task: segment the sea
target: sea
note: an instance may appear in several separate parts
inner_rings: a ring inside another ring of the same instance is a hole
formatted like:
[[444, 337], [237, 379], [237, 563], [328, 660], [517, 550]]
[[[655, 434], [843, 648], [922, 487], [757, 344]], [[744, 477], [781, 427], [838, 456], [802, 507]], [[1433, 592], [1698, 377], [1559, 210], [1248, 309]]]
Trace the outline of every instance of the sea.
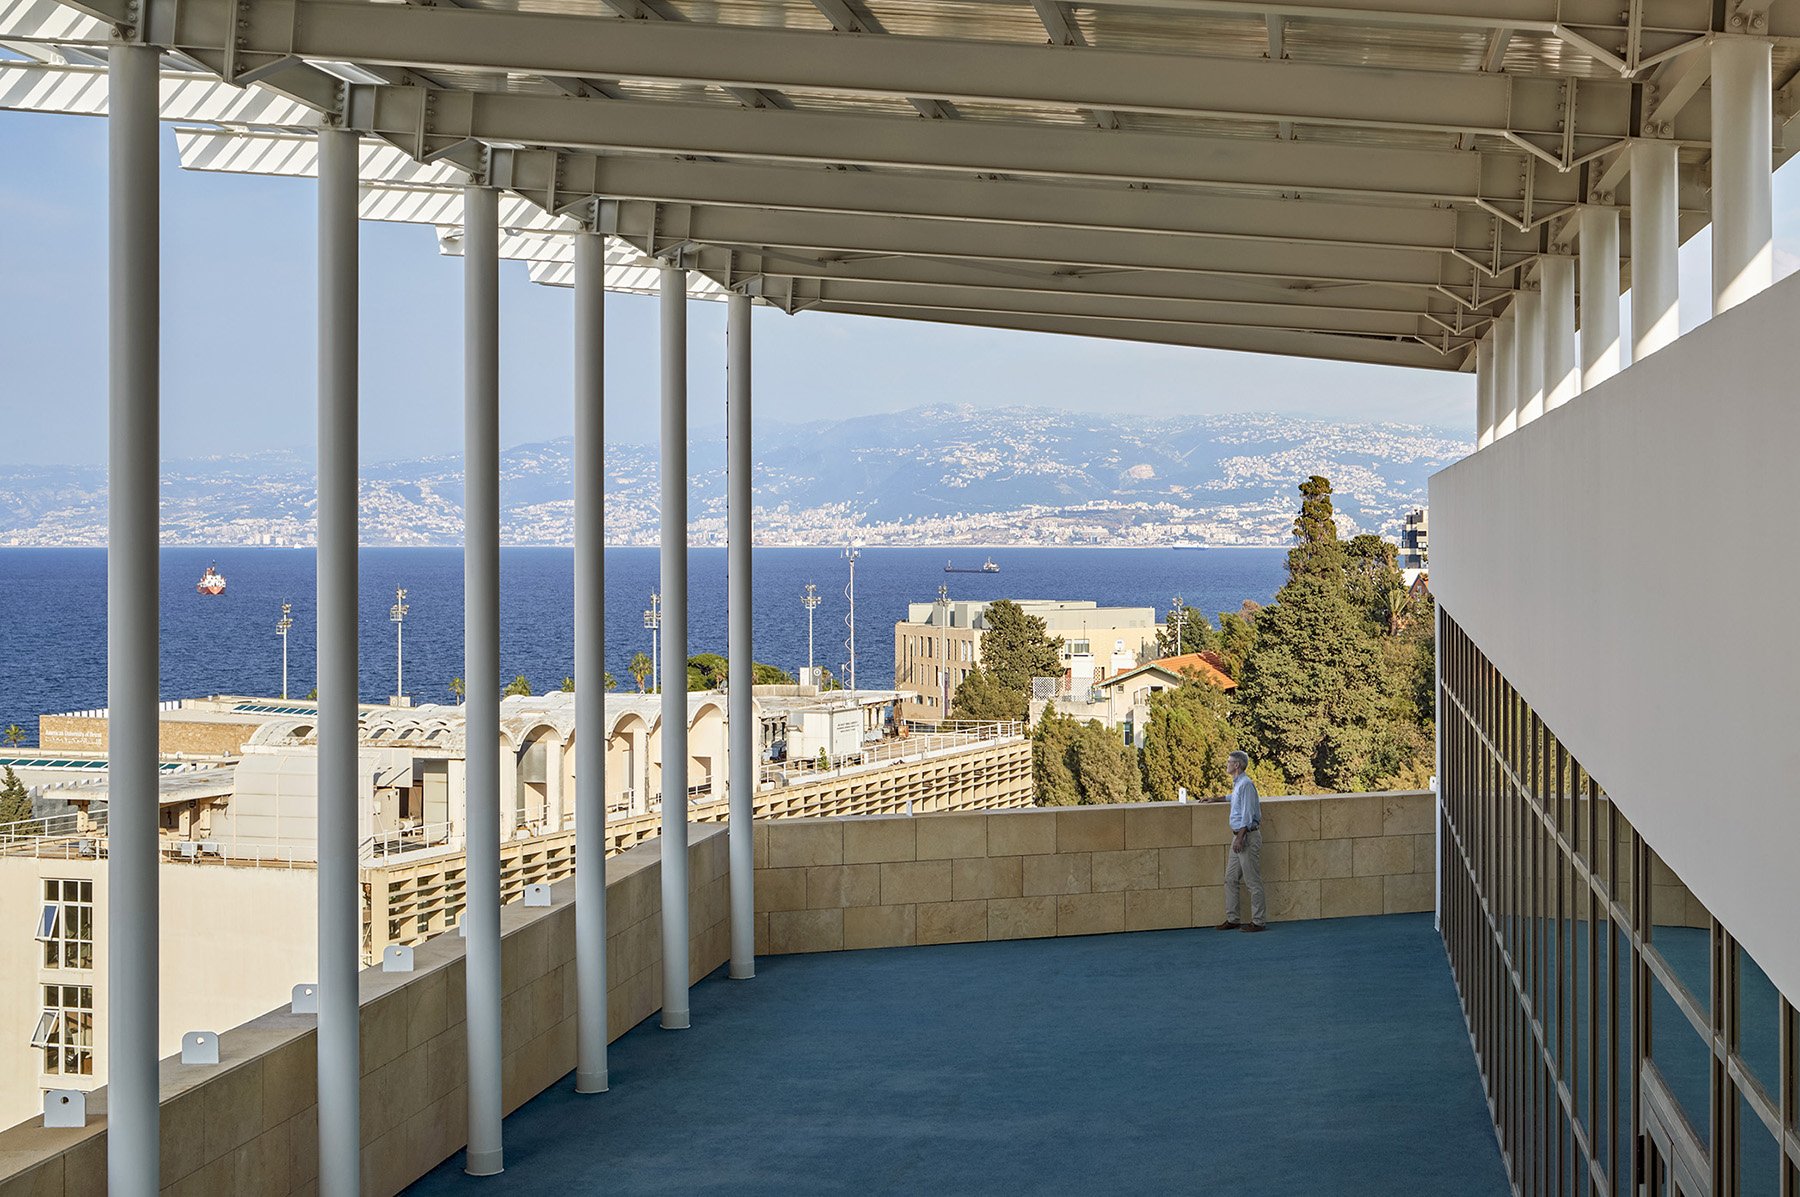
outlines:
[[[1237, 610], [1246, 599], [1266, 603], [1285, 579], [1285, 549], [1003, 548], [989, 550], [868, 547], [856, 560], [857, 684], [868, 689], [890, 686], [893, 678], [893, 627], [912, 602], [932, 602], [943, 584], [953, 600], [1091, 599], [1102, 605], [1153, 606], [1164, 617], [1174, 596], [1207, 613]], [[161, 552], [161, 693], [165, 700], [216, 694], [279, 696], [282, 685], [281, 605], [292, 603], [287, 692], [299, 698], [314, 687], [315, 557], [312, 549], [168, 547]], [[106, 702], [106, 561], [103, 549], [0, 548], [0, 727], [17, 722], [35, 743], [38, 715], [103, 707]], [[453, 701], [449, 681], [462, 674], [462, 552], [454, 548], [368, 548], [360, 553], [360, 686], [364, 701], [384, 701], [400, 683], [416, 703]], [[768, 547], [753, 551], [753, 657], [793, 672], [807, 663], [806, 585], [814, 584], [822, 600], [814, 611], [814, 661], [842, 677], [846, 660], [848, 564], [839, 549]], [[573, 553], [568, 548], [516, 547], [500, 552], [502, 680], [523, 675], [537, 692], [555, 689], [573, 672]], [[622, 690], [635, 687], [626, 665], [635, 653], [652, 649], [644, 614], [660, 581], [657, 548], [606, 549], [606, 661]], [[689, 651], [725, 653], [726, 554], [723, 548], [690, 550]], [[396, 680], [396, 628], [389, 615], [399, 587], [407, 589], [402, 683]], [[227, 591], [218, 597], [197, 594], [194, 583], [212, 563], [228, 578]], [[999, 573], [945, 573], [946, 560], [974, 569], [991, 557]]]

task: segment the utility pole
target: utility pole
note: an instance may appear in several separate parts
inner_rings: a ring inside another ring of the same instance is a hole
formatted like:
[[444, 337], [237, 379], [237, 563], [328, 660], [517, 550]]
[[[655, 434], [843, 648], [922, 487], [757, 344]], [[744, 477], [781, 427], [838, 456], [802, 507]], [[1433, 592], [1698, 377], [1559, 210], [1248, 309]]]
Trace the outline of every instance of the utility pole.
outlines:
[[845, 592], [848, 605], [846, 620], [848, 631], [846, 645], [848, 652], [847, 675], [848, 689], [854, 691], [856, 687], [855, 675], [856, 663], [855, 630], [855, 564], [860, 555], [860, 549], [854, 544], [844, 550], [842, 555], [848, 563], [849, 579]]
[[808, 660], [807, 673], [814, 685], [818, 684], [814, 663], [814, 611], [823, 599], [816, 593], [816, 584], [808, 583], [801, 601], [807, 612], [808, 624]]
[[288, 699], [288, 635], [293, 623], [291, 616], [291, 603], [283, 603], [281, 607], [282, 616], [275, 627], [282, 643], [282, 680], [281, 697], [284, 701]]
[[390, 617], [396, 628], [396, 688], [395, 695], [397, 699], [404, 698], [403, 671], [403, 621], [410, 609], [405, 601], [408, 593], [405, 588], [396, 588], [396, 601], [390, 609]]
[[652, 692], [660, 691], [659, 653], [659, 631], [662, 624], [662, 616], [660, 594], [654, 590], [650, 597], [650, 607], [643, 612], [643, 626], [651, 632], [652, 650]]
[[1184, 608], [1182, 596], [1178, 594], [1173, 597], [1171, 612], [1171, 621], [1174, 625], [1176, 649], [1176, 656], [1182, 655], [1182, 627]]
[[948, 596], [947, 585], [940, 584], [936, 605], [940, 630], [940, 723], [946, 718], [950, 703], [950, 674], [947, 650], [947, 632], [949, 624], [950, 602]]

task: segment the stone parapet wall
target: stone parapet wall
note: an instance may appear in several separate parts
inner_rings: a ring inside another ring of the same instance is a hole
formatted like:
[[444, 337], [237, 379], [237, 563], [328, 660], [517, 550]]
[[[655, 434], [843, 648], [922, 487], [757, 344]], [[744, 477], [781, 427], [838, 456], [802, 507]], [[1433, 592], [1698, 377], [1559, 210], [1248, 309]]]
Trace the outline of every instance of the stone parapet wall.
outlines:
[[[316, 1018], [279, 1010], [220, 1035], [220, 1065], [201, 1067], [166, 1059], [161, 1065], [163, 1191], [199, 1197], [271, 1197], [315, 1192], [317, 1175]], [[395, 1194], [467, 1142], [463, 940], [449, 933], [418, 946], [411, 974], [366, 971], [361, 976], [362, 1046], [363, 1192]], [[503, 1103], [510, 1113], [572, 1070], [575, 1064], [574, 894], [573, 880], [557, 885], [548, 909], [509, 905], [502, 912]], [[657, 845], [645, 845], [608, 861], [608, 1035], [613, 1040], [661, 1008], [660, 866]], [[37, 1119], [0, 1134], [0, 1197], [89, 1197], [106, 1191], [105, 1089], [90, 1096], [88, 1127], [80, 1130], [45, 1130]], [[724, 963], [729, 953], [726, 832], [723, 827], [690, 827], [690, 978], [696, 981]]]
[[[758, 824], [755, 843], [757, 951], [772, 954], [1208, 926], [1223, 919], [1223, 878], [1229, 837], [1224, 804], [1150, 805], [1036, 809], [978, 814], [824, 819]], [[1434, 904], [1435, 804], [1429, 792], [1264, 799], [1262, 863], [1271, 921], [1432, 910]]]

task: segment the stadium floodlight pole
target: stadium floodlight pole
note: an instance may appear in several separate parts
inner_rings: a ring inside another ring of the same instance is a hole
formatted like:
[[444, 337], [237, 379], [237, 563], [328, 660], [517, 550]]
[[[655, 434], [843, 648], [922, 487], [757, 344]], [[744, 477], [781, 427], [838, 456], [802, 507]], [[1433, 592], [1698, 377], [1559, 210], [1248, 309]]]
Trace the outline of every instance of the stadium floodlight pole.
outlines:
[[403, 673], [403, 622], [410, 609], [405, 601], [408, 593], [405, 588], [396, 588], [396, 601], [390, 609], [390, 617], [396, 628], [396, 686], [395, 695], [397, 699], [404, 697]]
[[111, 1197], [152, 1197], [160, 1190], [161, 1150], [158, 1068], [159, 998], [158, 730], [160, 574], [158, 569], [160, 185], [158, 158], [159, 53], [154, 46], [113, 43], [108, 48], [108, 538], [107, 545], [108, 763], [111, 797], [106, 874], [110, 895], [108, 923], [107, 1170]]
[[813, 684], [817, 685], [814, 660], [814, 611], [823, 599], [816, 593], [816, 584], [808, 583], [801, 601], [807, 612], [808, 624], [808, 676], [813, 678]]
[[284, 602], [281, 607], [281, 617], [277, 624], [276, 629], [282, 645], [282, 674], [281, 697], [285, 702], [289, 698], [288, 635], [293, 623], [291, 616], [292, 604]]
[[1174, 626], [1176, 650], [1176, 656], [1180, 656], [1182, 652], [1182, 626], [1184, 610], [1183, 598], [1179, 593], [1173, 597], [1171, 611], [1171, 621]]
[[940, 640], [939, 666], [940, 670], [940, 709], [942, 713], [940, 720], [947, 718], [950, 704], [951, 694], [949, 682], [948, 635], [950, 602], [947, 585], [940, 584], [936, 605], [939, 614]]

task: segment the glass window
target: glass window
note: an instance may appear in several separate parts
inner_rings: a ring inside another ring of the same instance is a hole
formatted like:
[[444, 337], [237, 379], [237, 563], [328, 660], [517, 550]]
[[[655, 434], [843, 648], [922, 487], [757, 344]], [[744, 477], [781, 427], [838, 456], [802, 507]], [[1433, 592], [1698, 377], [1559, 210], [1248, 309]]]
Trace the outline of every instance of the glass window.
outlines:
[[1670, 994], [1655, 971], [1650, 971], [1650, 1057], [1702, 1146], [1710, 1147], [1711, 1141], [1709, 1117], [1712, 1055], [1709, 1046]]
[[1650, 889], [1649, 939], [1696, 1005], [1710, 1016], [1711, 972], [1711, 921], [1708, 912], [1652, 849], [1648, 849]]
[[1740, 1094], [1737, 1098], [1737, 1194], [1741, 1197], [1779, 1197], [1783, 1159], [1779, 1145], [1749, 1103]]
[[47, 942], [56, 939], [60, 907], [55, 902], [44, 904], [41, 912], [36, 939]]
[[44, 900], [36, 938], [44, 944], [43, 967], [48, 969], [65, 968], [89, 969], [93, 967], [93, 921], [92, 882], [88, 880], [48, 879], [44, 882]]
[[1735, 950], [1738, 1003], [1738, 1041], [1734, 1046], [1747, 1070], [1773, 1102], [1779, 1102], [1780, 1086], [1780, 1054], [1779, 1033], [1781, 1013], [1780, 995], [1764, 972], [1741, 946]]
[[55, 1076], [91, 1076], [93, 1071], [93, 1033], [92, 990], [90, 986], [64, 985], [43, 986], [44, 1007], [30, 1045], [43, 1051], [43, 1072]]

